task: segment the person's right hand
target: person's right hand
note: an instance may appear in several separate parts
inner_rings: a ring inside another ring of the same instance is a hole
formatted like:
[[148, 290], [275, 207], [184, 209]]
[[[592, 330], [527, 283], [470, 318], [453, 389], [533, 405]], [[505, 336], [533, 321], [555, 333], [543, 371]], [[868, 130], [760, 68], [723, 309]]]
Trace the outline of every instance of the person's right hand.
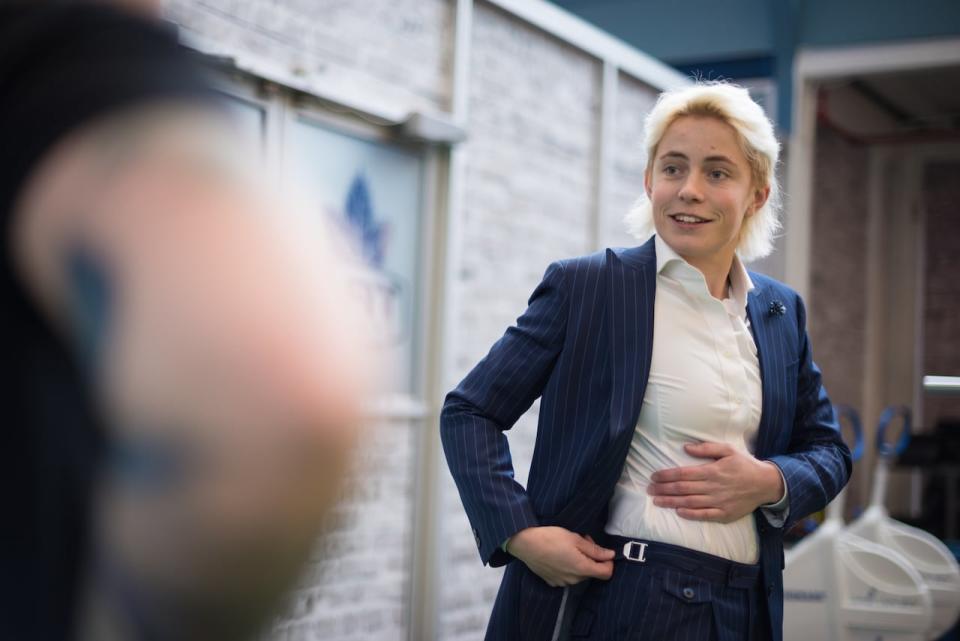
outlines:
[[508, 544], [509, 553], [524, 562], [528, 568], [542, 578], [551, 587], [569, 586], [590, 578], [608, 580], [612, 577], [615, 552], [597, 545], [590, 536], [582, 536], [561, 527], [545, 526], [547, 527], [532, 527], [522, 530], [511, 537]]

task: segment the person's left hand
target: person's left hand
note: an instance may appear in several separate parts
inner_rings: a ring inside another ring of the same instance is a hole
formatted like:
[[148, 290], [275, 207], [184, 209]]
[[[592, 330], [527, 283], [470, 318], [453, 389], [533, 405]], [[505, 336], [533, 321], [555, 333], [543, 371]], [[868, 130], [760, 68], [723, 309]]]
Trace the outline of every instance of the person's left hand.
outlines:
[[769, 461], [760, 461], [747, 452], [738, 450], [726, 443], [703, 442], [683, 446], [690, 456], [714, 460], [700, 465], [672, 468], [654, 472], [647, 493], [654, 496], [654, 504], [660, 507], [675, 508], [681, 518], [727, 523], [735, 521], [752, 512], [761, 505], [777, 502], [784, 494], [783, 480], [777, 467]]

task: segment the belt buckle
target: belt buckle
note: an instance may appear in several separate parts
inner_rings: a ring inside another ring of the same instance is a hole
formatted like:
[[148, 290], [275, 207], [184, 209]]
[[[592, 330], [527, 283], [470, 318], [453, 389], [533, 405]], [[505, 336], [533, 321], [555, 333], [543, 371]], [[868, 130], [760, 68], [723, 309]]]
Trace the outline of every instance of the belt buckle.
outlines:
[[623, 548], [623, 555], [625, 559], [635, 562], [642, 563], [646, 563], [645, 553], [648, 543], [636, 541], [628, 541]]

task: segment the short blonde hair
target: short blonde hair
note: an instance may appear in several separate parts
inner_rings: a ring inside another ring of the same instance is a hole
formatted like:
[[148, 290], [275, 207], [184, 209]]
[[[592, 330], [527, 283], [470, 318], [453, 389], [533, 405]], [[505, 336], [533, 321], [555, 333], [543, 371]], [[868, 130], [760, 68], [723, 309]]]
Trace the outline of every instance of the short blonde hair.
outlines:
[[[781, 192], [776, 176], [780, 145], [775, 135], [773, 126], [761, 107], [750, 97], [747, 89], [722, 81], [702, 82], [662, 93], [645, 120], [645, 134], [644, 145], [647, 152], [646, 172], [651, 172], [657, 147], [668, 127], [677, 119], [683, 116], [714, 117], [733, 127], [742, 150], [750, 165], [752, 181], [756, 188], [770, 187], [770, 193], [764, 205], [751, 216], [744, 220], [737, 251], [742, 260], [749, 261], [769, 255], [773, 249], [776, 234], [780, 229]], [[627, 231], [642, 242], [655, 233], [652, 205], [644, 192], [625, 217]]]

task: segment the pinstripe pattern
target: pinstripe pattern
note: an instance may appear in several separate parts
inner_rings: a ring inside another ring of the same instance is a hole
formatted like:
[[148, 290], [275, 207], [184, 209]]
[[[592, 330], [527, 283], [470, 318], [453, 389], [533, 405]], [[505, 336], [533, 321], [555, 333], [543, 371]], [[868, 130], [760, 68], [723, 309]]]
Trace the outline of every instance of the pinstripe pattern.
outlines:
[[750, 612], [759, 598], [755, 590], [725, 586], [709, 582], [692, 573], [671, 569], [653, 568], [627, 562], [618, 564], [613, 577], [609, 582], [592, 581], [571, 628], [571, 639], [588, 641], [747, 641], [750, 637]]
[[[620, 474], [644, 396], [652, 352], [656, 262], [652, 239], [641, 247], [603, 252], [551, 264], [530, 299], [527, 310], [447, 398], [441, 416], [441, 436], [447, 461], [474, 531], [482, 561], [496, 567], [512, 560], [499, 546], [517, 531], [535, 525], [557, 524], [577, 532], [599, 534], [605, 525], [607, 505]], [[840, 441], [833, 413], [810, 355], [803, 304], [795, 293], [768, 277], [750, 274], [756, 286], [748, 299], [748, 311], [758, 348], [763, 384], [763, 407], [756, 456], [772, 460], [782, 469], [789, 491], [790, 513], [788, 524], [826, 505], [847, 480], [850, 468], [849, 453]], [[551, 588], [518, 562], [507, 567], [487, 633], [487, 639], [549, 640], [552, 636], [564, 590]], [[771, 528], [761, 516], [756, 522], [760, 536], [763, 579], [775, 639], [779, 639], [782, 622], [782, 543], [779, 529]], [[526, 490], [515, 481], [505, 433], [538, 397], [542, 397], [536, 443]], [[644, 629], [670, 614], [653, 600]], [[619, 617], [614, 606], [626, 607], [617, 595], [606, 607], [608, 616]], [[779, 300], [786, 308], [786, 314], [770, 315], [769, 305]]]
[[[668, 544], [646, 542], [645, 563], [625, 560], [620, 550], [629, 539], [607, 535], [598, 540], [605, 546], [618, 551], [613, 578], [608, 582], [590, 581], [571, 627], [570, 639], [599, 640], [609, 639], [699, 641], [744, 641], [750, 639], [752, 612], [760, 610], [759, 567], [732, 562], [707, 554]], [[767, 634], [753, 636], [752, 641], [762, 641]]]

